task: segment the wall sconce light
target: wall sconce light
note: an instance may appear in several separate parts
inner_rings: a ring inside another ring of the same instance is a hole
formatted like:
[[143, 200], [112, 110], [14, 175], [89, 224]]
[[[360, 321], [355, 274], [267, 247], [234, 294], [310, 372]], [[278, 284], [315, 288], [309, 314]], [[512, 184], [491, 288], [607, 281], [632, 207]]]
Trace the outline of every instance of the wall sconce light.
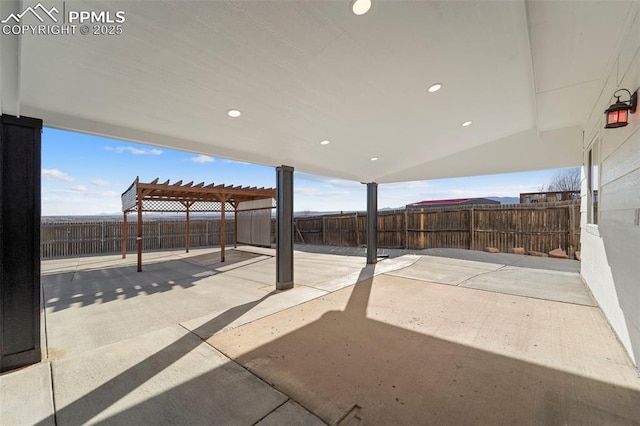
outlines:
[[[638, 90], [632, 94], [626, 89], [619, 89], [613, 95], [616, 99], [616, 103], [612, 104], [605, 112], [606, 116], [606, 123], [605, 128], [616, 128], [628, 125], [628, 115], [635, 113], [638, 99]], [[621, 92], [626, 92], [629, 96], [629, 101], [620, 101], [621, 95], [617, 95]]]

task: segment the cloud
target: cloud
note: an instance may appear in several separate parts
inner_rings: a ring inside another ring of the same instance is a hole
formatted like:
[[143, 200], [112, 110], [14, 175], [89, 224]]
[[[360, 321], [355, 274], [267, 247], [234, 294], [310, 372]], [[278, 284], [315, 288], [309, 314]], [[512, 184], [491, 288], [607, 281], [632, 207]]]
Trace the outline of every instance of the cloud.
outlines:
[[241, 161], [233, 160], [231, 160], [227, 159], [226, 161], [225, 159], [225, 163], [232, 164], [249, 165], [250, 165], [250, 163]]
[[190, 160], [197, 163], [210, 163], [215, 161], [215, 159], [213, 157], [205, 155], [199, 155], [195, 157], [191, 157]]
[[99, 199], [104, 198], [113, 198], [117, 197], [119, 198], [121, 194], [115, 191], [90, 191], [86, 186], [82, 185], [78, 185], [67, 189], [60, 189], [48, 191], [48, 193], [55, 194], [74, 194], [83, 198], [88, 197]]
[[125, 147], [121, 146], [117, 147], [107, 146], [106, 145], [105, 150], [115, 152], [119, 154], [126, 152], [128, 152], [134, 155], [161, 155], [164, 151], [155, 148], [151, 149], [143, 149], [132, 147]]
[[98, 178], [96, 178], [89, 181], [93, 184], [99, 186], [108, 186], [110, 183], [108, 181]]
[[70, 177], [70, 176], [63, 172], [58, 169], [43, 169], [42, 168], [41, 173], [43, 179], [54, 179], [61, 180], [69, 182], [73, 181], [74, 179]]

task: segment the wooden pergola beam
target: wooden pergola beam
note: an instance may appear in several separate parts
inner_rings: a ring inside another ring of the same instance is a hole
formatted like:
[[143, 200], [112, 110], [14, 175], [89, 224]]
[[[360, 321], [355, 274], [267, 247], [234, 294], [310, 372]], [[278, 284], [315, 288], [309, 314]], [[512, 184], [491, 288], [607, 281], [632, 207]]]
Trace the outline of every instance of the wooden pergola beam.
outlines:
[[190, 186], [194, 183], [192, 181], [187, 185], [182, 185], [182, 181], [178, 181], [176, 184], [168, 185], [153, 183], [139, 183], [138, 188], [143, 189], [145, 194], [153, 194], [157, 196], [183, 196], [212, 195], [230, 195], [232, 198], [248, 196], [259, 197], [258, 199], [271, 198], [275, 197], [275, 188], [263, 188], [236, 186], [227, 186], [223, 185], [211, 186]]

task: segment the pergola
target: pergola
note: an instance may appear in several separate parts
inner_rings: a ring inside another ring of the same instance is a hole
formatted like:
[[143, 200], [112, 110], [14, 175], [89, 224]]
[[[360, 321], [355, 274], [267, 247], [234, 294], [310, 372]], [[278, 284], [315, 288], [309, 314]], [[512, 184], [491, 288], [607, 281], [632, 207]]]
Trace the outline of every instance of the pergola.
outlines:
[[[211, 183], [207, 185], [203, 182], [194, 185], [193, 181], [185, 184], [181, 180], [171, 184], [169, 180], [160, 184], [158, 177], [149, 183], [141, 183], [138, 176], [127, 190], [121, 195], [123, 215], [122, 246], [122, 257], [126, 258], [127, 222], [127, 214], [137, 211], [137, 269], [139, 273], [142, 269], [143, 231], [142, 212], [186, 212], [186, 235], [185, 239], [186, 251], [189, 252], [190, 230], [190, 212], [221, 212], [220, 249], [221, 261], [225, 262], [225, 250], [226, 236], [225, 211], [233, 210], [236, 216], [241, 203], [263, 200], [270, 200], [260, 206], [253, 205], [245, 210], [272, 209], [276, 192], [275, 188], [263, 188], [237, 186]], [[234, 220], [234, 244], [237, 244], [237, 220]]]

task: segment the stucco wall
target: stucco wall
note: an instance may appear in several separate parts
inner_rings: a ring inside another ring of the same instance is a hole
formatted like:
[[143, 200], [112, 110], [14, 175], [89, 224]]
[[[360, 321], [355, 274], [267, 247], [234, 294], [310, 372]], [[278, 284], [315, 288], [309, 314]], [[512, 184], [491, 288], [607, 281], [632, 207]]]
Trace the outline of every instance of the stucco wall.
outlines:
[[[617, 88], [626, 88], [632, 92], [640, 87], [640, 31], [639, 2], [632, 5], [625, 37], [620, 41], [619, 54], [607, 77], [602, 91], [585, 126], [584, 151], [582, 214], [582, 275], [619, 338], [636, 364], [640, 362], [640, 116], [640, 109], [631, 117], [629, 126], [617, 129], [604, 129], [604, 111], [612, 101], [611, 97]], [[587, 176], [588, 154], [592, 146], [599, 157], [599, 216], [597, 225], [588, 224]]]

